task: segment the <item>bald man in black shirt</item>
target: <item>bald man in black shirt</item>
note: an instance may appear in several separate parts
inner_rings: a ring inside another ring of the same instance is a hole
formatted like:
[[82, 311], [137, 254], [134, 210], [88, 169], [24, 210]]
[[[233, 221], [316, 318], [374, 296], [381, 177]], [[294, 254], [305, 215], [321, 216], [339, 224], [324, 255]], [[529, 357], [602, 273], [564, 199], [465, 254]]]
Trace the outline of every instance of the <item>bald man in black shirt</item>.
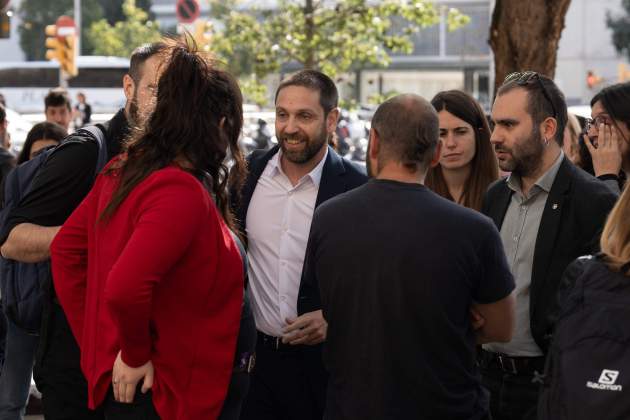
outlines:
[[374, 178], [365, 185], [323, 203], [315, 213], [306, 254], [304, 281], [311, 288], [319, 287], [324, 316], [328, 323], [328, 334], [324, 352], [324, 363], [330, 374], [325, 419], [405, 419], [468, 420], [488, 418], [488, 402], [475, 362], [476, 343], [491, 340], [505, 341], [510, 339], [513, 326], [513, 280], [508, 267], [499, 234], [491, 219], [439, 197], [422, 185], [428, 166], [439, 159], [438, 117], [428, 101], [414, 95], [401, 95], [382, 104], [373, 116], [367, 169]]

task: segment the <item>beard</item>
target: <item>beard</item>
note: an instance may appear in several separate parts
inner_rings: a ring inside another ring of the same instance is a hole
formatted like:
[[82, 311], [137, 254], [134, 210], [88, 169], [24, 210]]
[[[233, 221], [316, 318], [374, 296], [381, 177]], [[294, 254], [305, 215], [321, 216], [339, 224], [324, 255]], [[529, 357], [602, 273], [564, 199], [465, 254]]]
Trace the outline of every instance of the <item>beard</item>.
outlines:
[[137, 97], [137, 89], [135, 89], [129, 106], [129, 113], [130, 125], [135, 126], [139, 126], [140, 119]]
[[[289, 161], [296, 164], [303, 164], [312, 160], [328, 141], [328, 135], [323, 124], [318, 134], [312, 138], [302, 132], [300, 132], [288, 135], [282, 134], [277, 138], [284, 157]], [[302, 150], [288, 150], [286, 143], [288, 141], [295, 141], [304, 142], [305, 146]]]
[[503, 160], [499, 160], [499, 166], [502, 171], [514, 173], [522, 177], [535, 173], [538, 168], [542, 163], [542, 157], [544, 152], [544, 148], [540, 134], [534, 128], [527, 139], [515, 142], [512, 148], [509, 148], [504, 145], [495, 145], [495, 152], [502, 152], [508, 154], [509, 158]]
[[155, 107], [156, 102], [155, 101], [144, 104], [142, 110], [138, 105], [138, 100], [137, 89], [136, 89], [131, 100], [129, 104], [129, 119], [130, 125], [138, 128], [142, 128], [147, 122], [153, 111]]

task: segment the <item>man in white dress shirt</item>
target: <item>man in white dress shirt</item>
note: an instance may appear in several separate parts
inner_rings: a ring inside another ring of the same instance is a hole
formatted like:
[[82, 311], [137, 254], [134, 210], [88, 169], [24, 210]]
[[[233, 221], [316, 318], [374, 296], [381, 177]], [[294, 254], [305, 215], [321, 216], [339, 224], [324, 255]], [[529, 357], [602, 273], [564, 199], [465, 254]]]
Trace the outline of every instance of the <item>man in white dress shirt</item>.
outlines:
[[276, 118], [275, 127], [279, 145], [269, 151], [255, 152], [248, 158], [250, 171], [245, 185], [235, 206], [237, 217], [248, 240], [249, 276], [248, 290], [258, 330], [257, 363], [251, 378], [251, 385], [241, 419], [293, 419], [297, 420], [322, 419], [327, 378], [321, 360], [321, 343], [325, 340], [327, 324], [323, 317], [317, 288], [301, 284], [303, 262], [314, 209], [325, 200], [363, 184], [367, 179], [362, 170], [338, 155], [327, 143], [335, 130], [339, 115], [337, 90], [332, 80], [322, 73], [305, 69], [281, 83], [276, 93]]

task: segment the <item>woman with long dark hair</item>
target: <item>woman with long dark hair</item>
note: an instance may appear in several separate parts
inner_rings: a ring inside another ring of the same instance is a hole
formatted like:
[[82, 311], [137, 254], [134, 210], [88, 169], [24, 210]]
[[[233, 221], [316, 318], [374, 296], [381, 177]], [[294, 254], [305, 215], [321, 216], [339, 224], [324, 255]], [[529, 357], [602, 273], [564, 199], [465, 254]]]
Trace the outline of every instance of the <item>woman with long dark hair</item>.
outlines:
[[583, 136], [583, 141], [590, 155], [590, 159], [582, 159], [592, 165], [594, 175], [607, 183], [614, 191], [619, 192], [623, 186], [630, 172], [630, 83], [621, 83], [604, 88], [591, 99], [591, 111], [592, 119], [587, 121], [587, 134]]
[[[93, 189], [60, 230], [51, 247], [51, 253], [55, 288], [81, 350], [81, 365], [88, 383], [89, 407], [102, 406], [108, 418], [212, 419], [219, 417], [232, 374], [243, 295], [243, 262], [231, 232], [233, 221], [228, 205], [227, 190], [229, 182], [235, 187], [242, 181], [245, 169], [243, 157], [237, 146], [237, 136], [225, 133], [240, 133], [242, 126], [242, 96], [234, 78], [197, 50], [192, 40], [167, 41], [157, 87], [155, 107], [144, 126], [134, 131], [126, 143], [123, 154], [112, 161], [97, 180]], [[225, 162], [228, 150], [234, 162], [230, 178]]]
[[21, 151], [18, 157], [17, 162], [18, 165], [29, 160], [50, 146], [58, 145], [68, 134], [65, 128], [55, 123], [47, 122], [41, 122], [33, 126], [27, 135]]
[[489, 184], [498, 179], [498, 165], [490, 141], [490, 130], [487, 120], [481, 107], [470, 95], [458, 90], [451, 90], [438, 93], [431, 102], [438, 113], [440, 125], [440, 138], [442, 142], [442, 149], [439, 164], [429, 170], [425, 180], [425, 185], [438, 194], [461, 205], [477, 210], [481, 209], [483, 196]]

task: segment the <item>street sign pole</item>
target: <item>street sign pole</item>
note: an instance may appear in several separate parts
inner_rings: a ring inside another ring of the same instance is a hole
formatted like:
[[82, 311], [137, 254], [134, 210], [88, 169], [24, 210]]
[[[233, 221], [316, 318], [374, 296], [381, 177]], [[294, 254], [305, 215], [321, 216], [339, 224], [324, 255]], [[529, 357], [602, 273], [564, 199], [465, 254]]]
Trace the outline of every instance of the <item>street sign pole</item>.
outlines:
[[64, 89], [67, 89], [68, 87], [68, 77], [66, 73], [60, 67], [59, 70], [59, 82], [58, 86]]

